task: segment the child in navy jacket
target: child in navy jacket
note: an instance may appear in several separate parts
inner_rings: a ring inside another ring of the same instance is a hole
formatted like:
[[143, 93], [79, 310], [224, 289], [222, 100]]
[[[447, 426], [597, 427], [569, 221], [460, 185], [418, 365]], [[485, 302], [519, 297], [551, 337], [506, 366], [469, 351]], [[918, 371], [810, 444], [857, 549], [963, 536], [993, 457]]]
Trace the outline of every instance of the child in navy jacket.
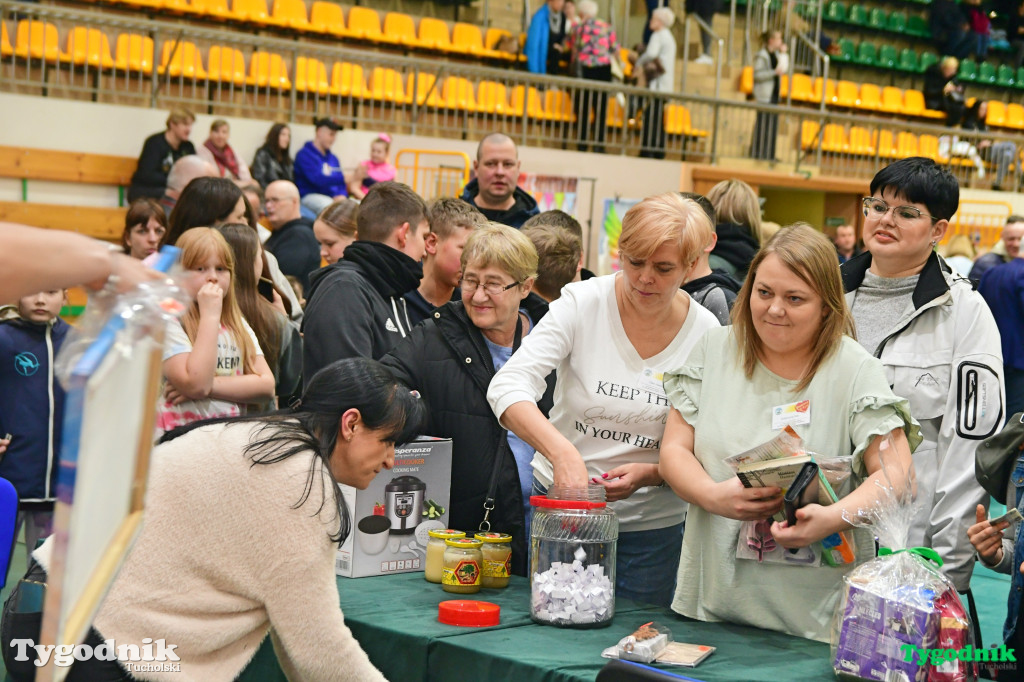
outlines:
[[15, 538], [22, 525], [26, 523], [26, 550], [30, 555], [38, 540], [50, 535], [55, 497], [55, 484], [60, 452], [65, 393], [54, 375], [54, 360], [71, 327], [57, 316], [66, 300], [66, 292], [61, 289], [36, 294], [20, 299], [17, 306], [0, 307], [0, 437], [0, 476], [12, 482], [20, 499]]

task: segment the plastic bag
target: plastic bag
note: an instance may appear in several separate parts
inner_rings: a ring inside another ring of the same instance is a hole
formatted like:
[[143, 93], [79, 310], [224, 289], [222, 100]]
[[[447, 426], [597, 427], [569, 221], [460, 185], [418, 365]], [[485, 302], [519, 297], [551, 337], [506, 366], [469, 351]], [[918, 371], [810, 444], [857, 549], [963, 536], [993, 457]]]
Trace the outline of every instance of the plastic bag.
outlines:
[[857, 567], [845, 576], [842, 596], [833, 620], [831, 641], [833, 668], [836, 674], [846, 679], [919, 682], [974, 682], [977, 678], [970, 619], [953, 585], [939, 570], [942, 563], [937, 553], [928, 548], [906, 548], [915, 508], [913, 503], [914, 475], [912, 464], [904, 469], [890, 437], [883, 441], [879, 455], [883, 475], [878, 483], [878, 495], [874, 505], [843, 517], [855, 526], [872, 528], [881, 546], [878, 557]]
[[175, 247], [164, 246], [152, 266], [155, 270], [168, 273], [168, 278], [144, 283], [126, 293], [118, 294], [112, 284], [90, 296], [85, 311], [59, 352], [54, 363], [55, 375], [67, 390], [74, 371], [87, 351], [104, 338], [109, 338], [119, 352], [129, 354], [144, 339], [152, 338], [154, 330], [181, 316], [191, 303], [191, 297], [180, 283], [182, 273], [176, 265], [181, 251]]

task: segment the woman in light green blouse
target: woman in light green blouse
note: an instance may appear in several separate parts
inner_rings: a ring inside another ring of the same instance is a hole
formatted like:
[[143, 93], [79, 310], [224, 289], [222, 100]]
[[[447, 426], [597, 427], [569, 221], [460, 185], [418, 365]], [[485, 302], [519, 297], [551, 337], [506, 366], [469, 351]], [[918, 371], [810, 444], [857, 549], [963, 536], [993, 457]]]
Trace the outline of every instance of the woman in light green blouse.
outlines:
[[[736, 558], [736, 549], [743, 522], [765, 520], [783, 506], [779, 488], [745, 488], [723, 459], [772, 440], [787, 423], [799, 433], [807, 449], [826, 457], [852, 456], [853, 474], [864, 482], [836, 505], [811, 504], [798, 511], [796, 526], [774, 523], [770, 529], [778, 546], [795, 549], [808, 546], [850, 526], [842, 516], [869, 505], [876, 495], [875, 481], [882, 477], [878, 448], [890, 434], [903, 471], [911, 469], [911, 452], [921, 438], [904, 401], [891, 393], [880, 363], [851, 338], [853, 327], [845, 301], [833, 246], [825, 236], [807, 225], [781, 229], [757, 254], [733, 309], [733, 326], [708, 331], [679, 371], [665, 375], [665, 388], [672, 405], [661, 450], [660, 473], [682, 499], [690, 502], [673, 610], [695, 619], [744, 623], [822, 641], [829, 640], [829, 624], [839, 596], [842, 574], [852, 568], [763, 562]], [[874, 548], [870, 533], [856, 531], [857, 564], [871, 558]]]

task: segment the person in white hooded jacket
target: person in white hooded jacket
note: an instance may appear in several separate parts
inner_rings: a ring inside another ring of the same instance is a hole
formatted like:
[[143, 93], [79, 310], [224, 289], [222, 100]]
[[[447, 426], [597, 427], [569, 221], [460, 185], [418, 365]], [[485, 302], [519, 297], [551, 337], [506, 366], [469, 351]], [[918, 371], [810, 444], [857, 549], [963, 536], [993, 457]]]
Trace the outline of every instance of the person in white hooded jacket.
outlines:
[[871, 196], [863, 200], [865, 252], [842, 265], [842, 276], [860, 343], [883, 362], [894, 393], [907, 398], [924, 440], [913, 455], [917, 479], [916, 510], [908, 545], [931, 547], [943, 558], [942, 570], [960, 592], [968, 592], [975, 558], [966, 530], [975, 523], [975, 506], [988, 504], [988, 496], [976, 480], [974, 469], [975, 449], [982, 440], [997, 431], [1004, 422], [1004, 391], [1000, 335], [987, 305], [968, 280], [955, 272], [933, 249], [948, 229], [948, 220], [958, 208], [959, 187], [954, 175], [927, 158], [913, 157], [893, 163], [877, 173], [870, 184]]

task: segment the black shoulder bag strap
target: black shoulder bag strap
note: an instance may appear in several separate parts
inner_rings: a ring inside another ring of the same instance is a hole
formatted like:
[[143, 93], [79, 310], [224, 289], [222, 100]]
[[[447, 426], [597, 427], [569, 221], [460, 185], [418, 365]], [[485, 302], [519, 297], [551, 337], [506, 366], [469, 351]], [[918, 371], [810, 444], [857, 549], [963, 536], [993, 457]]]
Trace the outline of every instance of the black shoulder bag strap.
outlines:
[[[500, 455], [501, 449], [495, 453], [494, 464], [489, 484], [487, 495], [483, 504], [484, 512], [484, 516], [478, 528], [479, 532], [489, 532], [492, 528], [488, 517], [495, 507], [495, 498], [501, 459]], [[516, 326], [513, 343], [513, 354], [517, 351], [521, 344], [523, 328], [522, 317], [522, 313], [518, 313]], [[501, 447], [508, 447], [506, 435]]]

